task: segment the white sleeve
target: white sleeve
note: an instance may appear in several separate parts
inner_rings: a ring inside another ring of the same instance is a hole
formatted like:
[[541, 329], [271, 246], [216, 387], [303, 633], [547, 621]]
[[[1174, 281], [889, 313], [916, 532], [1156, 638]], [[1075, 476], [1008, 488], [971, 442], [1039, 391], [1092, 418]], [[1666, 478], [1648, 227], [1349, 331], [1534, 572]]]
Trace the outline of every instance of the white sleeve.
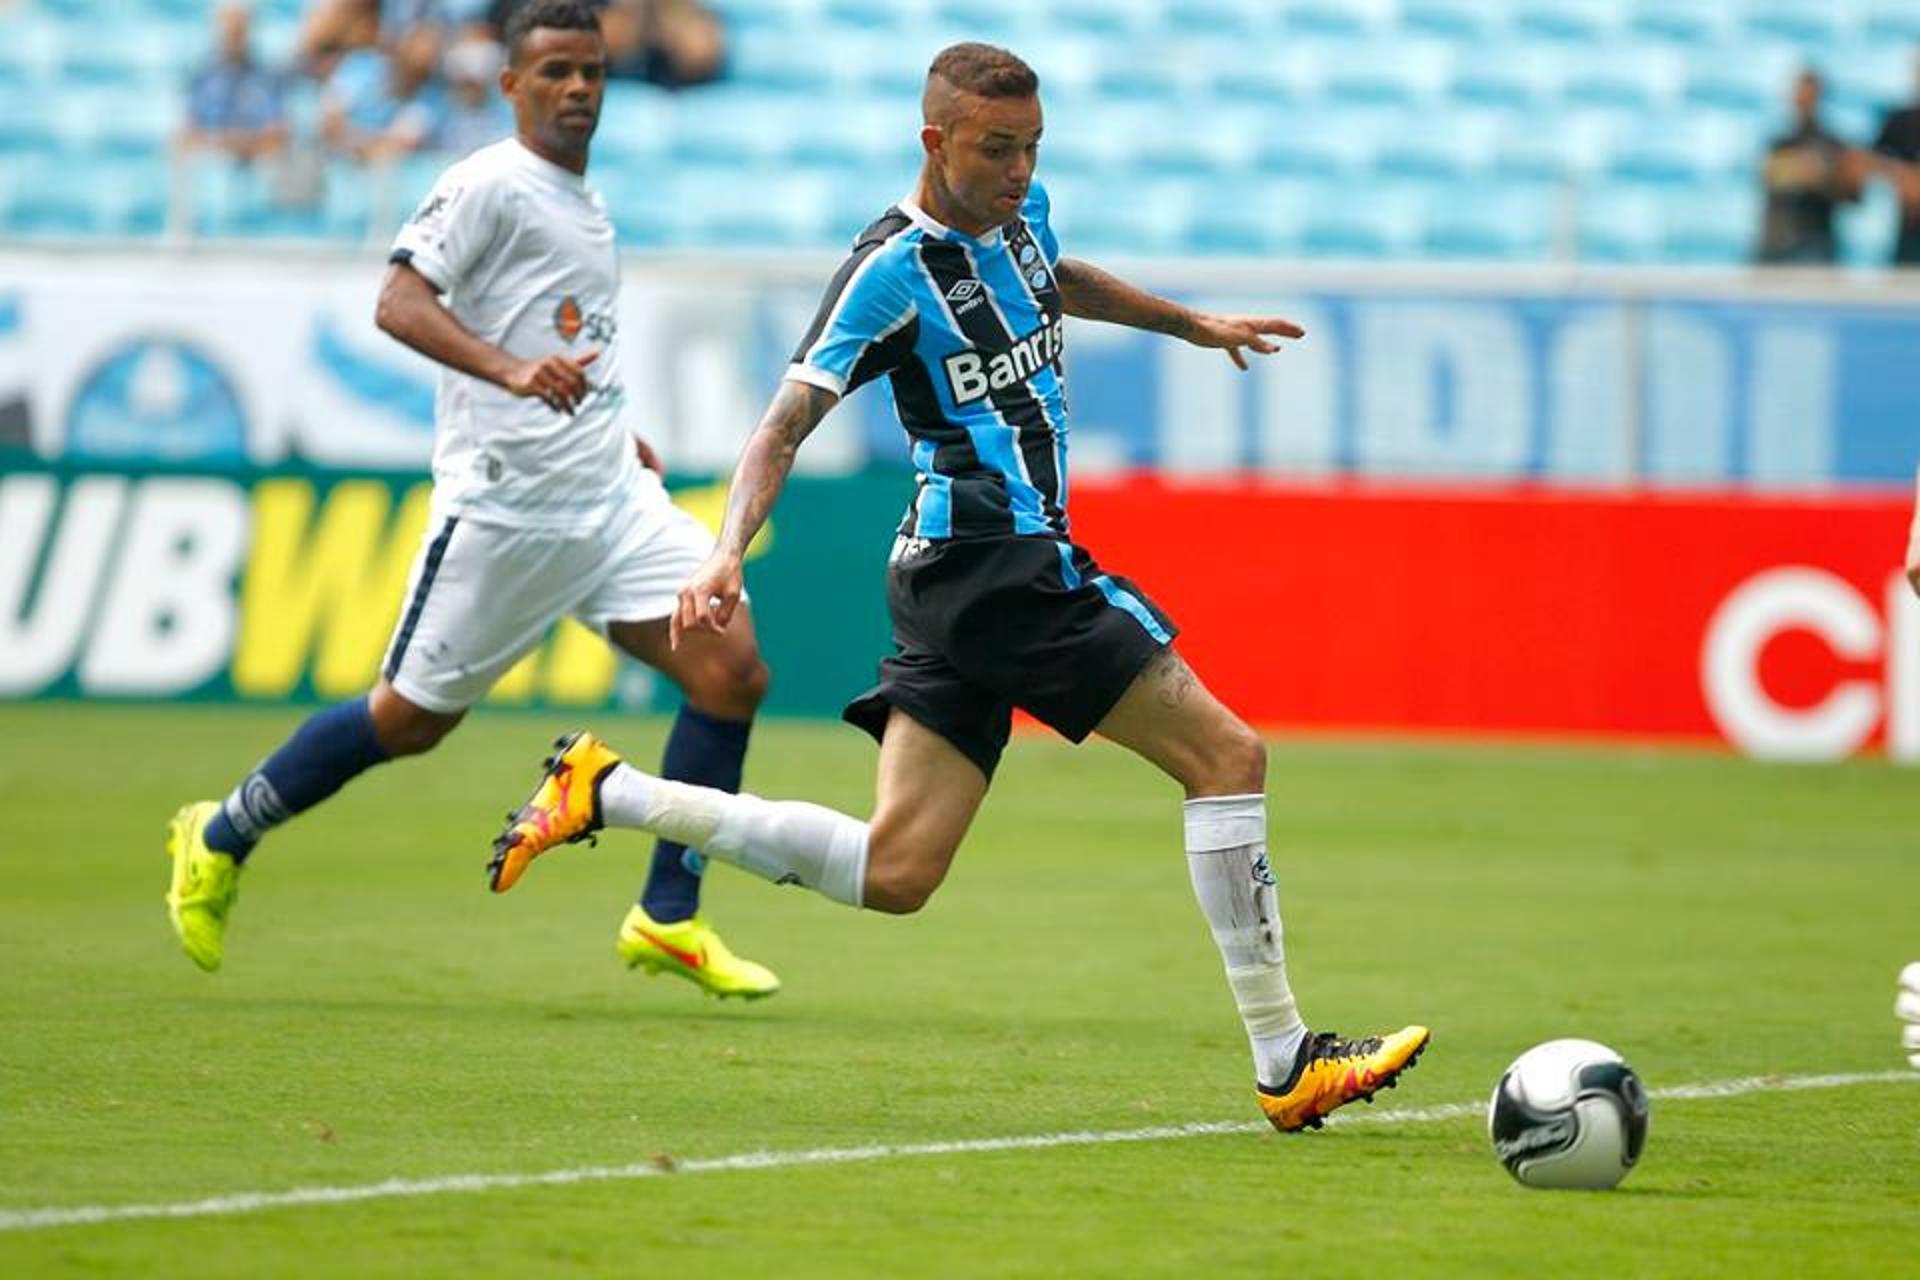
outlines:
[[492, 242], [497, 227], [501, 185], [476, 178], [467, 166], [456, 166], [441, 177], [436, 186], [397, 234], [388, 260], [408, 264], [442, 292], [455, 290]]

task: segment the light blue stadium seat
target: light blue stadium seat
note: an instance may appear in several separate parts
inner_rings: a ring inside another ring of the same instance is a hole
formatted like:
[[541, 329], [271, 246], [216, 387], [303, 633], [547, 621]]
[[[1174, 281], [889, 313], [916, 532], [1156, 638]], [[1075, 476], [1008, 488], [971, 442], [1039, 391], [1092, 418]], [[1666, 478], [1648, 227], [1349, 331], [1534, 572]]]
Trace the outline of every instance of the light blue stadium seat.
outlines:
[[1909, 0], [1860, 0], [1860, 35], [1864, 40], [1878, 44], [1911, 44], [1920, 43], [1920, 6]]
[[1801, 64], [1801, 56], [1788, 46], [1766, 43], [1733, 46], [1709, 46], [1688, 51], [1682, 101], [1698, 107], [1754, 114], [1770, 111], [1785, 102], [1792, 77]]
[[1911, 101], [1920, 91], [1915, 79], [1920, 56], [1915, 46], [1886, 43], [1856, 43], [1842, 50], [1825, 69], [1830, 100], [1837, 108], [1865, 110], [1877, 116], [1890, 108]]
[[913, 14], [909, 6], [889, 0], [825, 0], [820, 15], [838, 38], [855, 31], [897, 32], [912, 21]]
[[596, 165], [590, 174], [590, 184], [602, 194], [615, 229], [618, 245], [623, 250], [655, 248], [672, 240], [673, 232], [671, 173], [663, 166], [650, 167], [644, 164]]
[[1416, 185], [1384, 182], [1343, 182], [1323, 184], [1311, 191], [1304, 208], [1300, 239], [1302, 252], [1317, 258], [1382, 258], [1402, 256], [1417, 245], [1426, 215], [1427, 193]]
[[1162, 23], [1169, 31], [1211, 36], [1244, 37], [1272, 26], [1273, 19], [1261, 10], [1268, 6], [1251, 4], [1246, 0], [1168, 0], [1162, 11]]
[[1510, 11], [1513, 30], [1531, 38], [1577, 44], [1595, 44], [1615, 33], [1621, 25], [1621, 7], [1617, 0], [1517, 0]]
[[1201, 184], [1193, 190], [1182, 234], [1182, 242], [1194, 252], [1213, 255], [1274, 257], [1299, 254], [1306, 210], [1314, 184], [1282, 181], [1236, 181]]
[[956, 39], [982, 40], [993, 43], [1011, 43], [1030, 29], [1034, 6], [1015, 0], [934, 0], [932, 17], [935, 22], [950, 29]]
[[1763, 201], [1756, 176], [1745, 182], [1681, 188], [1667, 194], [1661, 201], [1662, 228], [1660, 247], [1661, 256], [1670, 262], [1696, 264], [1735, 264], [1751, 260]]
[[34, 84], [0, 84], [0, 160], [10, 165], [28, 164], [40, 159], [50, 159], [61, 151], [62, 143], [55, 98]]
[[702, 169], [743, 170], [765, 165], [787, 152], [793, 142], [814, 128], [809, 114], [797, 114], [806, 98], [743, 89], [675, 95], [668, 121], [668, 156], [675, 164]]
[[1406, 108], [1439, 99], [1446, 87], [1453, 62], [1450, 49], [1438, 42], [1393, 40], [1347, 42], [1311, 47], [1306, 55], [1324, 66], [1321, 83], [1324, 94], [1331, 103]]
[[672, 182], [673, 222], [676, 244], [721, 250], [816, 247], [826, 241], [828, 194], [823, 180], [800, 175], [734, 174], [715, 171], [704, 174], [680, 174]]
[[1832, 0], [1743, 0], [1741, 29], [1757, 39], [1783, 42], [1804, 48], [1819, 49], [1834, 43], [1850, 33], [1852, 15], [1850, 6], [1836, 3]]
[[[731, 34], [727, 85], [772, 92], [825, 94], [831, 83], [821, 58], [787, 32], [770, 29], [749, 29]], [[705, 96], [716, 90], [701, 89], [695, 96]]]
[[1626, 0], [1624, 19], [1625, 28], [1633, 36], [1684, 47], [1714, 44], [1727, 38], [1730, 31], [1733, 7], [1724, 0]]
[[1456, 102], [1517, 113], [1532, 113], [1558, 100], [1566, 59], [1534, 42], [1509, 40], [1463, 51], [1452, 63], [1448, 84], [1449, 93]]
[[1402, 0], [1399, 9], [1399, 29], [1414, 34], [1440, 37], [1464, 44], [1478, 44], [1494, 39], [1504, 30], [1508, 6], [1501, 0]]
[[731, 35], [770, 30], [791, 34], [808, 28], [815, 22], [815, 12], [810, 0], [714, 0], [714, 7], [725, 22]]
[[1616, 134], [1606, 160], [1605, 175], [1615, 182], [1632, 185], [1685, 188], [1710, 185], [1737, 177], [1746, 178], [1756, 174], [1765, 143], [1759, 131], [1727, 117], [1698, 114], [1649, 115], [1626, 123]]
[[1553, 183], [1494, 182], [1477, 181], [1436, 187], [1430, 195], [1419, 246], [1426, 254], [1441, 258], [1465, 260], [1538, 261], [1549, 257], [1552, 250], [1561, 189]]
[[795, 101], [788, 114], [801, 113], [805, 116], [777, 157], [778, 162], [804, 169], [831, 171], [855, 170], [871, 164], [893, 163], [904, 167], [915, 163], [922, 150], [918, 138], [917, 115], [904, 112], [899, 104], [891, 99], [843, 98], [809, 110], [806, 103]]
[[1577, 242], [1579, 257], [1584, 260], [1605, 263], [1631, 263], [1652, 261], [1659, 255], [1662, 232], [1662, 198], [1646, 190], [1598, 186], [1582, 191], [1577, 211]]
[[1868, 188], [1859, 204], [1842, 211], [1839, 222], [1843, 258], [1849, 265], [1880, 267], [1890, 262], [1900, 222], [1899, 204], [1892, 191], [1883, 183], [1875, 183]]
[[1283, 18], [1286, 32], [1293, 37], [1335, 36], [1340, 37], [1361, 37], [1376, 34], [1393, 26], [1396, 16], [1389, 0], [1282, 0], [1275, 5]]
[[1069, 253], [1096, 255], [1164, 254], [1180, 248], [1190, 197], [1184, 184], [1123, 179], [1104, 179], [1084, 181], [1058, 181], [1048, 187], [1053, 201], [1053, 224]]
[[1289, 177], [1334, 178], [1371, 169], [1386, 117], [1326, 111], [1300, 120], [1258, 141], [1253, 161], [1254, 170], [1267, 177]]
[[679, 105], [673, 95], [653, 87], [632, 82], [615, 82], [608, 85], [592, 150], [595, 168], [622, 166], [638, 167], [663, 161], [672, 139], [674, 116]]
[[1489, 169], [1500, 137], [1501, 117], [1497, 112], [1470, 109], [1425, 111], [1384, 135], [1374, 154], [1374, 170], [1384, 177], [1434, 180], [1460, 178]]
[[1151, 0], [1055, 0], [1046, 6], [1046, 19], [1052, 30], [1092, 35], [1108, 39], [1137, 37], [1157, 21], [1158, 5]]
[[1147, 102], [1170, 103], [1181, 95], [1181, 82], [1174, 68], [1163, 58], [1149, 55], [1116, 56], [1102, 63], [1092, 77], [1091, 88], [1098, 97], [1108, 102]]
[[1127, 143], [1126, 156], [1142, 177], [1148, 180], [1173, 177], [1195, 180], [1250, 170], [1272, 116], [1249, 110], [1207, 109], [1182, 120], [1176, 116], [1170, 128], [1129, 128], [1122, 133]]
[[1542, 127], [1537, 119], [1518, 114], [1507, 117], [1493, 151], [1491, 169], [1495, 176], [1517, 181], [1552, 181], [1581, 177], [1601, 169], [1610, 153], [1621, 123], [1616, 114], [1604, 112], [1566, 112], [1555, 118], [1549, 127]]
[[1684, 64], [1681, 56], [1668, 46], [1643, 40], [1608, 42], [1568, 66], [1562, 85], [1562, 98], [1568, 105], [1609, 108], [1641, 112], [1668, 105], [1678, 100], [1684, 77]]
[[10, 233], [27, 236], [93, 236], [104, 230], [101, 212], [88, 169], [41, 158], [24, 166], [20, 179], [7, 193], [2, 222]]

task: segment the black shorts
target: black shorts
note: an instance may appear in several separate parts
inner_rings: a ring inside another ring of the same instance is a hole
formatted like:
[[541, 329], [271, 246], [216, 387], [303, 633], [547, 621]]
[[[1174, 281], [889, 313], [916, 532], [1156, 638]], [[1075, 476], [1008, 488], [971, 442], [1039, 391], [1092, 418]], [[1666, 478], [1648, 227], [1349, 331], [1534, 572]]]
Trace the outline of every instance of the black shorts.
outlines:
[[891, 706], [946, 738], [991, 778], [1009, 736], [1012, 708], [1019, 707], [1076, 743], [1088, 736], [1147, 664], [1172, 642], [1178, 628], [1145, 594], [1124, 578], [1105, 574], [1086, 551], [1067, 542], [1033, 536], [961, 541], [899, 540], [889, 571], [887, 591], [896, 652], [881, 662], [879, 684], [846, 706], [843, 718], [881, 739]]

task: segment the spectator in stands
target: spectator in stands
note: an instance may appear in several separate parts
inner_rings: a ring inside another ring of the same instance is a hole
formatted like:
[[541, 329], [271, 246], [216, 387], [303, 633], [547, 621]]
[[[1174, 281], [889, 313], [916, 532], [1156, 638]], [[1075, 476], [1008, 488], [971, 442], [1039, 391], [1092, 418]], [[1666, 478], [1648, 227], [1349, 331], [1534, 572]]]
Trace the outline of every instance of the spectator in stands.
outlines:
[[1838, 258], [1834, 219], [1837, 205], [1857, 200], [1870, 162], [1826, 128], [1819, 118], [1823, 83], [1818, 73], [1808, 68], [1797, 75], [1791, 96], [1796, 120], [1794, 128], [1771, 144], [1762, 170], [1766, 199], [1757, 258], [1763, 264], [1831, 264]]
[[1882, 159], [1882, 170], [1897, 192], [1902, 213], [1892, 261], [1897, 266], [1920, 267], [1920, 59], [1916, 59], [1916, 98], [1906, 106], [1887, 112], [1875, 143], [1875, 150]]
[[322, 99], [321, 135], [329, 150], [367, 164], [389, 163], [421, 148], [432, 134], [444, 107], [444, 89], [435, 79], [442, 39], [439, 27], [421, 23], [383, 48], [354, 50], [343, 56], [327, 83]]
[[[724, 73], [726, 54], [725, 27], [717, 15], [699, 0], [588, 0], [598, 12], [610, 57], [610, 76], [644, 81], [672, 90], [715, 81]], [[487, 19], [496, 34], [524, 0], [492, 0]]]
[[283, 151], [288, 141], [284, 86], [281, 76], [258, 65], [252, 55], [250, 10], [244, 5], [230, 2], [215, 13], [216, 51], [212, 61], [195, 73], [190, 83], [185, 125], [178, 140], [183, 150], [221, 152], [247, 164]]
[[488, 35], [471, 31], [455, 39], [442, 61], [442, 73], [447, 85], [447, 104], [426, 144], [431, 149], [463, 156], [514, 132], [514, 119], [496, 84], [504, 62], [504, 49]]
[[325, 80], [341, 58], [350, 50], [396, 44], [419, 26], [443, 27], [458, 26], [484, 19], [490, 0], [316, 0], [307, 11], [298, 46], [298, 59], [302, 69], [315, 78]]

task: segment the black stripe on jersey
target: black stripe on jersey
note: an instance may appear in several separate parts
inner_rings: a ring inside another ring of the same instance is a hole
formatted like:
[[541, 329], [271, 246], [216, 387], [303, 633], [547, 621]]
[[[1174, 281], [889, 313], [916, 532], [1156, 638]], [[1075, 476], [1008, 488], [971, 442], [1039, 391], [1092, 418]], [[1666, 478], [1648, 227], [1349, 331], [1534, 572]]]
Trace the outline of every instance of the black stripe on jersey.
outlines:
[[[930, 372], [923, 362], [912, 357], [911, 347], [907, 359], [893, 367], [891, 384], [898, 416], [912, 438], [934, 444], [933, 471], [954, 481], [949, 491], [952, 535], [961, 538], [1005, 534], [1011, 522], [1006, 494], [977, 455], [966, 429], [946, 418]], [[901, 525], [902, 534], [916, 533], [919, 490]]]
[[[998, 412], [1017, 431], [1018, 449], [1032, 483], [1042, 500], [1042, 517], [1057, 529], [1064, 529], [1064, 516], [1057, 502], [1059, 478], [1054, 462], [1051, 428], [1039, 398], [1024, 382], [1017, 382], [988, 392], [988, 398]], [[961, 280], [978, 280], [963, 248], [950, 242], [926, 240], [919, 247], [920, 254], [943, 299]], [[1010, 350], [1017, 339], [992, 306], [979, 306], [955, 318], [962, 333], [970, 343], [988, 356]]]
[[899, 368], [904, 364], [912, 363], [919, 333], [919, 319], [916, 314], [912, 319], [880, 341], [868, 346], [862, 353], [848, 374], [843, 391], [843, 396], [875, 378]]
[[807, 354], [820, 339], [850, 281], [861, 265], [890, 238], [911, 220], [896, 208], [889, 208], [884, 215], [866, 228], [856, 240], [853, 252], [836, 271], [815, 316], [793, 356], [793, 363], [804, 363]]
[[[1064, 532], [1067, 528], [1066, 513], [1058, 502], [1061, 486], [1054, 436], [1050, 425], [1045, 436], [1023, 437], [1021, 445], [1030, 473], [1043, 496], [1047, 518]], [[1037, 263], [1045, 265], [1045, 253], [1031, 233], [1025, 220], [1021, 218], [1009, 228], [1007, 245], [1015, 273], [1022, 278], [1024, 288], [1031, 294], [1045, 320], [1057, 322], [1064, 308], [1052, 272], [1049, 268], [1045, 287], [1035, 290], [1026, 278], [1032, 269], [1023, 262], [1023, 246], [1032, 245]], [[1064, 372], [1056, 366], [1053, 371], [1062, 384], [1062, 401], [1064, 406]]]

